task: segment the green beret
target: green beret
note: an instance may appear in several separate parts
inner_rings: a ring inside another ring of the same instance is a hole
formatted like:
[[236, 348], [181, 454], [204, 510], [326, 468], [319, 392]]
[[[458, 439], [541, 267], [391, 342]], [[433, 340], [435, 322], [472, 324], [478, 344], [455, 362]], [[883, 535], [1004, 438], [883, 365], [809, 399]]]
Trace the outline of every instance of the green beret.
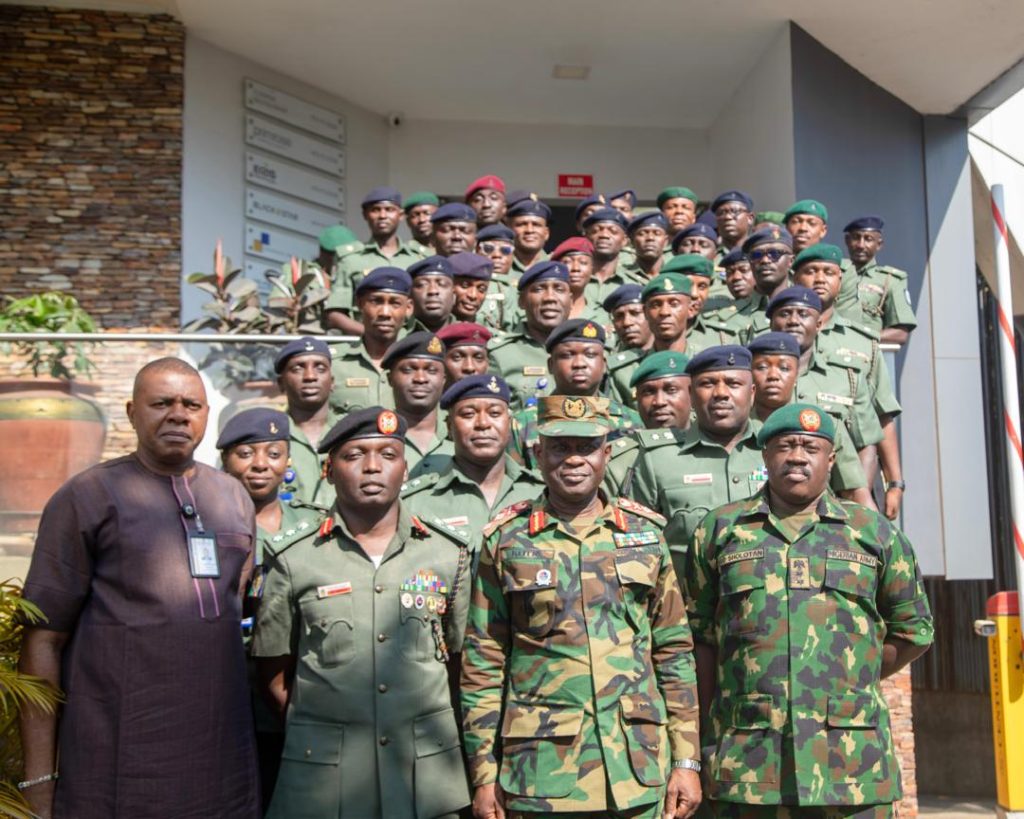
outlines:
[[836, 264], [841, 265], [843, 258], [843, 254], [839, 247], [831, 244], [823, 243], [817, 243], [806, 248], [797, 254], [792, 264], [792, 269], [797, 270], [802, 264], [814, 261], [823, 261]]
[[407, 213], [413, 208], [422, 205], [427, 204], [435, 206], [440, 206], [440, 201], [438, 196], [432, 192], [424, 191], [418, 191], [405, 198], [403, 209]]
[[356, 249], [360, 243], [357, 236], [348, 228], [343, 225], [333, 225], [323, 230], [319, 235], [318, 240], [321, 248], [328, 251], [334, 251], [339, 253], [346, 252], [347, 246], [353, 245], [352, 249]]
[[701, 254], [688, 253], [671, 257], [663, 265], [660, 272], [702, 276], [709, 278], [713, 277], [713, 262]]
[[656, 202], [659, 208], [663, 206], [666, 201], [675, 198], [683, 198], [688, 199], [695, 204], [698, 202], [698, 198], [694, 191], [687, 187], [683, 186], [674, 186], [665, 188], [658, 194]]
[[795, 203], [784, 213], [783, 217], [784, 221], [788, 221], [793, 215], [804, 214], [815, 216], [828, 223], [828, 213], [827, 209], [821, 202], [811, 199], [803, 199]]
[[778, 211], [762, 211], [755, 214], [755, 224], [766, 223], [774, 224], [780, 226], [784, 226], [785, 220], [785, 213]]
[[689, 297], [692, 293], [692, 283], [687, 276], [675, 273], [667, 273], [661, 272], [646, 284], [641, 292], [641, 301], [645, 302], [653, 296], [672, 293], [681, 293]]
[[794, 433], [822, 437], [834, 442], [836, 429], [835, 423], [829, 414], [816, 405], [801, 403], [785, 405], [774, 411], [764, 423], [757, 435], [757, 445], [763, 448], [770, 439], [779, 435]]
[[633, 373], [630, 379], [629, 386], [634, 387], [643, 382], [673, 376], [686, 376], [685, 368], [689, 361], [689, 355], [675, 351], [666, 350], [664, 351], [652, 352], [645, 356]]

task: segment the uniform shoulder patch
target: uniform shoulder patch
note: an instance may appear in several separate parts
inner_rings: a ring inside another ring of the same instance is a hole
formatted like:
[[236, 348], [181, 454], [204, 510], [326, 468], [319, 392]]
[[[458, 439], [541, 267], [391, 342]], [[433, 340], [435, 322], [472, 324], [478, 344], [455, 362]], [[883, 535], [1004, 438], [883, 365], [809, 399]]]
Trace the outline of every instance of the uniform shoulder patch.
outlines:
[[264, 551], [271, 557], [276, 557], [302, 541], [317, 536], [317, 541], [322, 539], [319, 535], [319, 528], [323, 523], [328, 521], [333, 524], [333, 518], [327, 518], [322, 521], [314, 519], [301, 521], [291, 528], [279, 532], [267, 538], [264, 544]]
[[659, 513], [640, 503], [629, 498], [621, 497], [616, 502], [621, 509], [646, 518], [663, 527], [667, 524], [667, 519]]
[[881, 272], [891, 275], [893, 278], [904, 279], [904, 280], [908, 278], [907, 272], [895, 267], [884, 265], [878, 265], [877, 269]]
[[529, 501], [521, 501], [503, 509], [490, 521], [485, 526], [482, 531], [484, 536], [488, 537], [500, 527], [529, 510], [533, 504]]

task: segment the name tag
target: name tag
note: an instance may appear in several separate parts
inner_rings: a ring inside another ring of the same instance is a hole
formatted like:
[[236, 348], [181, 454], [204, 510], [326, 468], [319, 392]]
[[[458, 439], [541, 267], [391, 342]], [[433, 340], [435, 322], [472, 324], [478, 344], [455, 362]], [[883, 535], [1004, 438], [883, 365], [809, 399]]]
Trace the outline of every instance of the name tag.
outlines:
[[317, 587], [317, 599], [323, 599], [341, 595], [351, 593], [352, 587], [350, 582], [341, 582]]
[[524, 366], [522, 369], [522, 374], [529, 376], [542, 376], [547, 374], [547, 370], [546, 367], [538, 366]]
[[216, 546], [216, 541], [214, 535], [190, 535], [188, 539], [189, 559], [191, 573], [194, 578], [218, 578], [220, 574], [219, 563]]
[[818, 392], [817, 397], [818, 403], [829, 403], [838, 404], [842, 406], [852, 407], [854, 404], [854, 400], [850, 398], [830, 393], [824, 393]]
[[345, 387], [368, 387], [370, 383], [369, 378], [346, 378], [345, 383]]
[[827, 549], [827, 558], [832, 559], [837, 559], [852, 562], [856, 562], [860, 564], [874, 568], [878, 565], [878, 560], [873, 556], [850, 550]]
[[718, 562], [718, 566], [726, 566], [739, 561], [764, 558], [765, 552], [764, 548], [757, 548], [747, 550], [727, 553], [719, 557]]
[[469, 520], [468, 516], [457, 516], [448, 518], [441, 519], [441, 522], [447, 526], [460, 527], [464, 527], [469, 525]]
[[707, 485], [713, 483], [713, 473], [698, 473], [698, 474], [683, 475], [683, 485]]

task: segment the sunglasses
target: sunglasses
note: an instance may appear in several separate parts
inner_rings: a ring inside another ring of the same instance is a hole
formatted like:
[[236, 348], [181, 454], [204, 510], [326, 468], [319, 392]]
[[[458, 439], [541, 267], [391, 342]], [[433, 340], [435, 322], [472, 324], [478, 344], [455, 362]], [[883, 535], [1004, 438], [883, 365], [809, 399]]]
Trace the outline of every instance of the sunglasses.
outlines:
[[758, 262], [767, 259], [773, 262], [777, 262], [785, 256], [791, 255], [791, 251], [772, 248], [762, 250], [753, 250], [748, 254], [751, 261]]
[[479, 245], [480, 248], [485, 254], [490, 255], [496, 251], [505, 256], [511, 255], [514, 251], [514, 246], [504, 245], [505, 244], [500, 245], [488, 242], [486, 242]]

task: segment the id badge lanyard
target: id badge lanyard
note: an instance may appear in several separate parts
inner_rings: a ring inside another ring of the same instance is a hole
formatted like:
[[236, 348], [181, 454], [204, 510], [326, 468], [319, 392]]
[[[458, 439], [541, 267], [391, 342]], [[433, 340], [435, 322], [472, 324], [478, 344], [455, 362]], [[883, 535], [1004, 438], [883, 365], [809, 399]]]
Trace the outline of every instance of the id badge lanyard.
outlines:
[[171, 476], [172, 490], [178, 503], [180, 519], [182, 523], [185, 535], [189, 567], [197, 597], [200, 617], [206, 619], [202, 585], [207, 585], [214, 605], [214, 619], [220, 618], [219, 600], [214, 580], [220, 577], [220, 570], [215, 533], [205, 531], [194, 496], [185, 476], [180, 477], [183, 486], [184, 498], [178, 487], [176, 476]]

